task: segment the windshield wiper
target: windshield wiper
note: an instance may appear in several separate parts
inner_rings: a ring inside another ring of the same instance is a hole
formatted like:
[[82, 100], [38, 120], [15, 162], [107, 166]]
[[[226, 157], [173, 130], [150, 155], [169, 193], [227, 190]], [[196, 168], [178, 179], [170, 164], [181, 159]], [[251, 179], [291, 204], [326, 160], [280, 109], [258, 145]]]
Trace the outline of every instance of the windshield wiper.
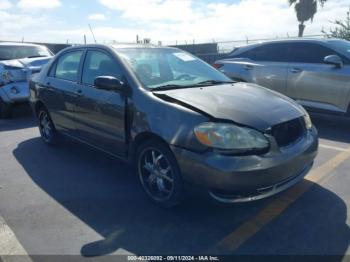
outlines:
[[151, 89], [150, 87], [151, 91], [157, 91], [168, 90], [175, 89], [184, 88], [193, 87], [191, 86], [183, 85], [169, 84], [167, 85], [160, 86], [152, 88]]
[[45, 57], [49, 57], [46, 55], [35, 55], [26, 57], [27, 58], [34, 58]]
[[233, 81], [226, 81], [210, 80], [205, 80], [207, 81], [203, 81], [192, 85], [193, 86], [199, 86], [214, 85], [225, 84], [236, 83]]
[[158, 91], [165, 90], [190, 88], [197, 87], [215, 85], [225, 84], [236, 83], [233, 81], [223, 81], [211, 80], [207, 80], [205, 81], [189, 85], [181, 85], [171, 84], [160, 86], [153, 88], [150, 89], [153, 91]]

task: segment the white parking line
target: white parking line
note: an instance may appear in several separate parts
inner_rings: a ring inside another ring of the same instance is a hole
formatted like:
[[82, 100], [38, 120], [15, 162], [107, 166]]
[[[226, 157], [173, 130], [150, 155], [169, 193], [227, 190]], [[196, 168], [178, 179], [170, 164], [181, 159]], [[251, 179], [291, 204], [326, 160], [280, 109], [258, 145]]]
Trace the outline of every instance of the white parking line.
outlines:
[[29, 256], [28, 254], [18, 240], [14, 233], [11, 229], [6, 223], [4, 219], [0, 216], [0, 261], [6, 262], [9, 261], [14, 261], [12, 256], [16, 256], [19, 260], [25, 262], [32, 262], [32, 260]]
[[320, 146], [321, 148], [330, 149], [337, 151], [345, 152], [349, 152], [349, 149], [344, 148], [340, 147], [326, 145], [324, 144], [320, 144]]

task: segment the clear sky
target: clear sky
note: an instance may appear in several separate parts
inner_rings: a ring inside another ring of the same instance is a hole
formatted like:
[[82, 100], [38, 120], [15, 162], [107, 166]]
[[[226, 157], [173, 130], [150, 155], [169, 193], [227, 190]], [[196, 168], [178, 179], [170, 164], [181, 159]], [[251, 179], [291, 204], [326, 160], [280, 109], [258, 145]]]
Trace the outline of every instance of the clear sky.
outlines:
[[[84, 34], [86, 34], [88, 42], [92, 42], [92, 37], [88, 25], [92, 26], [98, 42], [108, 42], [114, 40], [120, 42], [134, 42], [137, 34], [142, 38], [151, 38], [154, 43], [161, 41], [166, 44], [196, 40], [198, 42], [217, 40], [238, 40], [248, 38], [260, 38], [283, 37], [297, 35], [297, 22], [293, 7], [289, 7], [287, 0], [0, 0], [0, 40], [14, 40], [19, 41], [23, 37], [25, 41], [61, 42], [82, 43]], [[316, 16], [313, 23], [308, 21], [305, 34], [321, 34], [322, 27], [329, 29], [331, 20], [344, 18], [350, 5], [350, 0], [329, 0]]]

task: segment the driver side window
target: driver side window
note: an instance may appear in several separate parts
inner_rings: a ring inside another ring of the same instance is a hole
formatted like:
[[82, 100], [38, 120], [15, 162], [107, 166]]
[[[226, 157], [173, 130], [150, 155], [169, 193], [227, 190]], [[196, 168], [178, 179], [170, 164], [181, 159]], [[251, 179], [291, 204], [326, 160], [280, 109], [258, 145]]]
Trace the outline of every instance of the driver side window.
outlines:
[[122, 73], [119, 65], [112, 57], [105, 53], [101, 51], [88, 51], [86, 57], [84, 64], [82, 79], [82, 83], [93, 86], [95, 78], [102, 76], [111, 76], [117, 78], [121, 81]]

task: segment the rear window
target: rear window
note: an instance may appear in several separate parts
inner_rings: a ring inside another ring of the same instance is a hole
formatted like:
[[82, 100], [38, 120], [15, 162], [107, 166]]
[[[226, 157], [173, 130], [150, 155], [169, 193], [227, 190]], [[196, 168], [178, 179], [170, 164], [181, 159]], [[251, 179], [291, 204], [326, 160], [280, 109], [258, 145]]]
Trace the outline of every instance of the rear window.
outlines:
[[235, 58], [237, 53], [240, 49], [241, 48], [234, 48], [228, 55], [229, 58]]

